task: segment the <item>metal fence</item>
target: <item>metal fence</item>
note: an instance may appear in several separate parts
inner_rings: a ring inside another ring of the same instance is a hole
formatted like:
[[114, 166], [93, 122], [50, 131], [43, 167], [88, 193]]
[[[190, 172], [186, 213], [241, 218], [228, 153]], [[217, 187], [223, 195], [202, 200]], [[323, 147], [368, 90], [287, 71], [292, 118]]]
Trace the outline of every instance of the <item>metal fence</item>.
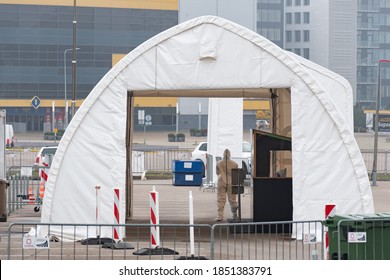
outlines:
[[[144, 160], [143, 171], [154, 171], [172, 171], [172, 162], [175, 160], [191, 160], [191, 150], [185, 149], [169, 149], [164, 150], [150, 150], [146, 151], [136, 150], [132, 153], [143, 153], [143, 157], [133, 158], [133, 165], [140, 166], [136, 160]], [[134, 172], [134, 167], [133, 170]]]
[[[141, 173], [145, 171], [162, 171], [166, 172], [172, 170], [172, 160], [191, 160], [191, 150], [187, 149], [160, 149], [156, 150], [134, 149], [132, 155], [132, 167], [133, 173]], [[35, 165], [36, 155], [39, 149], [8, 149], [6, 153], [6, 166], [8, 175], [20, 175], [21, 169], [23, 167], [27, 168], [28, 167], [32, 168]]]
[[[206, 259], [215, 260], [306, 260], [323, 258], [323, 241], [316, 239], [309, 240], [302, 234], [295, 236], [291, 231], [302, 226], [311, 229], [311, 234], [318, 236], [323, 236], [323, 227], [320, 221], [310, 222], [254, 223], [233, 223], [209, 225], [187, 225], [183, 224], [157, 225], [160, 230], [159, 247], [151, 247], [150, 237], [151, 227], [157, 226], [144, 224], [104, 225], [90, 224], [86, 225], [75, 224], [14, 223], [9, 226], [7, 248], [5, 257], [10, 260], [94, 260], [98, 259], [129, 260], [157, 260], [161, 259], [168, 260]], [[116, 227], [122, 227], [127, 232], [126, 237], [119, 241], [108, 238], [91, 237], [75, 241], [68, 241], [60, 235], [71, 228], [75, 232], [81, 229], [90, 233], [94, 233], [97, 227], [112, 230]], [[45, 228], [48, 233], [45, 237], [40, 237], [41, 228]], [[274, 229], [282, 229], [272, 233]]]
[[[213, 260], [315, 260], [319, 259], [342, 260], [390, 260], [390, 218], [383, 219], [341, 220], [333, 227], [329, 227], [329, 253], [324, 247], [323, 237], [326, 229], [322, 221], [255, 223], [231, 223], [210, 225], [206, 224], [188, 225], [182, 224], [160, 225], [134, 224], [111, 225], [85, 224], [54, 224], [32, 223], [14, 223], [9, 226], [7, 238], [2, 237], [0, 259], [20, 260], [170, 260], [208, 259]], [[97, 228], [113, 229], [121, 226], [127, 232], [126, 237], [119, 241], [108, 238], [91, 237], [80, 240], [61, 238], [61, 232], [83, 229], [90, 233]], [[157, 247], [151, 247], [150, 236], [152, 226], [160, 229], [159, 243]], [[41, 227], [45, 228], [48, 233], [45, 237], [40, 237]], [[300, 228], [307, 229], [300, 232]]]
[[[390, 151], [384, 150], [379, 150], [377, 156], [377, 172], [382, 173], [388, 173], [390, 172], [389, 168], [390, 158]], [[373, 162], [374, 156], [374, 152], [370, 150], [361, 150], [361, 153], [363, 157], [367, 171], [370, 173], [372, 172]]]
[[[191, 149], [133, 149], [133, 172], [137, 173], [141, 173], [145, 171], [171, 171], [172, 167], [172, 160], [187, 160], [191, 159]], [[40, 150], [35, 148], [29, 149], [8, 149], [6, 153], [6, 163], [7, 171], [17, 170], [22, 166], [33, 166], [35, 162], [36, 153]], [[380, 173], [390, 173], [390, 151], [384, 150], [378, 151], [377, 170]], [[362, 155], [368, 172], [370, 173], [372, 170], [374, 154], [372, 150], [361, 150]]]
[[14, 148], [16, 149], [7, 149], [6, 152], [6, 160], [5, 162], [7, 170], [12, 169], [20, 168], [22, 166], [34, 166], [35, 162], [36, 155], [39, 150], [39, 149], [34, 148], [28, 149], [18, 149]]

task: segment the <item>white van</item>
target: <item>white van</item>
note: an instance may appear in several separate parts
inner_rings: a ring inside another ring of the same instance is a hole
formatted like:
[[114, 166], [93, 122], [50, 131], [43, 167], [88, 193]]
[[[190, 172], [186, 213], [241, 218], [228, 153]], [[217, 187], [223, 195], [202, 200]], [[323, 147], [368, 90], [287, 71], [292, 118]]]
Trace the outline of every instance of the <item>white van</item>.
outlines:
[[45, 160], [49, 161], [44, 163], [50, 167], [51, 163], [52, 160], [57, 150], [57, 146], [50, 146], [48, 147], [42, 147], [39, 151], [36, 156], [36, 160], [35, 164], [36, 166], [40, 166], [44, 165], [43, 161], [44, 157], [49, 156], [47, 157], [50, 157]]
[[6, 140], [5, 138], [6, 144], [6, 148], [13, 148], [14, 146], [14, 133], [13, 126], [8, 124], [6, 124], [6, 129], [5, 127], [6, 133], [5, 131]]
[[[239, 165], [240, 167], [242, 162], [243, 166], [243, 167], [247, 174], [251, 174], [251, 165], [252, 149], [251, 144], [243, 140], [242, 145], [242, 158], [236, 158], [232, 157], [232, 160], [236, 161]], [[207, 142], [200, 142], [197, 147], [193, 150], [191, 156], [191, 160], [201, 160], [203, 163], [204, 168], [206, 164], [207, 144]], [[217, 157], [215, 160], [215, 165], [217, 161]]]

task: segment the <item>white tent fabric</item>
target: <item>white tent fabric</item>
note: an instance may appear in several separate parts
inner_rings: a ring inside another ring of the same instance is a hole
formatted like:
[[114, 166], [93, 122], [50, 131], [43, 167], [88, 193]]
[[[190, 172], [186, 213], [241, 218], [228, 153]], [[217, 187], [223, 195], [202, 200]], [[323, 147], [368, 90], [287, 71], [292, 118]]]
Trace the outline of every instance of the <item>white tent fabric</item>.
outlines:
[[[207, 167], [213, 175], [212, 178], [213, 183], [217, 183], [218, 178], [216, 172], [217, 157], [223, 158], [223, 153], [225, 149], [230, 149], [232, 159], [242, 158], [243, 127], [243, 98], [210, 98], [209, 103], [208, 120], [207, 151], [208, 155], [212, 156], [213, 164]], [[239, 164], [242, 165], [240, 161], [238, 161]]]
[[[324, 204], [336, 203], [338, 213], [374, 213], [374, 206], [366, 168], [352, 131], [352, 98], [350, 85], [340, 76], [281, 49], [271, 42], [254, 32], [225, 19], [213, 16], [204, 16], [180, 24], [155, 36], [132, 51], [108, 72], [89, 94], [73, 118], [61, 141], [53, 161], [45, 191], [41, 222], [46, 223], [95, 223], [95, 185], [101, 184], [100, 223], [113, 223], [113, 188], [121, 188], [120, 222], [124, 223], [125, 203], [125, 174], [126, 150], [125, 143], [127, 90], [132, 91], [138, 96], [189, 96], [220, 97], [232, 91], [235, 97], [256, 96], [256, 89], [267, 88], [291, 88], [292, 153], [293, 161], [293, 220], [304, 220], [324, 219]], [[94, 235], [94, 230], [76, 232], [75, 237], [82, 238]], [[112, 236], [112, 229], [102, 230], [101, 237]], [[70, 238], [75, 233], [69, 231]]]

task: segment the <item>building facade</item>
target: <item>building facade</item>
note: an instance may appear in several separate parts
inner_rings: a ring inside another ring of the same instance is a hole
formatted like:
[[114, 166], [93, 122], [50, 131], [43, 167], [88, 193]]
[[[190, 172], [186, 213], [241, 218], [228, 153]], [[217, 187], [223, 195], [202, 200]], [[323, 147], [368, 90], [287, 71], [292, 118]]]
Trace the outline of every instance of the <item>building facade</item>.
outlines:
[[[214, 14], [234, 21], [262, 35], [281, 47], [304, 57], [345, 77], [353, 87], [355, 103], [364, 108], [375, 108], [378, 79], [378, 60], [390, 58], [390, 2], [386, 0], [331, 0], [327, 1], [305, 0], [160, 0], [153, 1], [121, 0], [78, 0], [75, 10], [73, 0], [0, 0], [0, 108], [7, 110], [7, 122], [24, 125], [26, 131], [49, 130], [54, 127], [61, 129], [65, 128], [67, 112], [73, 98], [77, 108], [97, 83], [119, 59], [146, 40], [178, 23], [200, 15]], [[207, 128], [207, 100], [179, 100], [175, 98], [154, 101], [138, 99], [135, 108], [152, 115], [153, 123], [148, 130], [187, 130], [191, 128]], [[380, 77], [381, 108], [390, 107], [390, 63], [382, 63]], [[251, 128], [260, 111], [265, 112], [267, 106], [260, 102], [255, 105], [247, 100], [244, 104], [244, 115], [248, 124], [245, 129]], [[73, 90], [72, 70], [73, 50], [73, 19], [76, 13], [76, 33], [77, 63], [75, 90]], [[199, 102], [201, 106], [200, 114], [198, 107]], [[189, 106], [186, 102], [197, 106]]]
[[[378, 89], [378, 61], [382, 59], [390, 59], [390, 2], [385, 0], [333, 0], [325, 1], [303, 0], [285, 0], [285, 48], [327, 68], [345, 77], [350, 83], [354, 92], [354, 103], [363, 108], [375, 108]], [[390, 63], [383, 63], [381, 67], [380, 82], [380, 104], [383, 109], [390, 107]]]
[[[390, 2], [385, 0], [380, 0], [379, 3], [379, 50], [378, 61], [383, 59], [388, 60], [390, 59]], [[385, 63], [380, 67], [382, 68], [380, 77], [381, 79], [380, 85], [381, 85], [380, 91], [381, 97], [381, 107], [384, 109], [390, 109], [390, 63]], [[371, 2], [367, 0], [368, 4]], [[372, 1], [376, 4], [378, 2]]]
[[[285, 0], [285, 49], [304, 57], [345, 77], [351, 85], [355, 94], [356, 90], [356, 55], [357, 45], [356, 41], [357, 35], [356, 0], [332, 0], [326, 1], [304, 0]], [[354, 99], [356, 101], [356, 94]]]
[[[71, 119], [70, 109], [73, 98], [77, 109], [103, 76], [124, 56], [146, 40], [178, 23], [178, 0], [158, 0], [154, 1], [120, 0], [78, 0], [75, 7], [73, 0], [0, 0], [0, 108], [7, 109], [7, 123], [14, 124], [16, 131], [50, 131], [54, 129], [65, 129], [67, 121]], [[178, 116], [178, 126], [182, 129], [199, 128], [199, 115], [186, 119], [180, 116], [176, 107], [179, 103], [177, 98], [164, 98], [157, 100], [137, 98], [135, 102], [135, 120], [138, 115], [138, 110], [143, 110], [145, 114], [152, 116], [152, 123], [146, 130], [159, 130], [174, 131], [177, 127], [176, 120]], [[73, 27], [75, 27], [76, 55], [76, 80], [74, 91], [72, 78], [73, 42]], [[207, 114], [201, 116], [201, 128], [207, 127]], [[144, 130], [144, 127], [135, 122], [135, 130]], [[207, 112], [207, 107], [203, 106], [202, 112]], [[247, 108], [252, 108], [254, 104], [248, 104]], [[77, 23], [73, 24], [74, 17]]]
[[[132, 0], [126, 1], [115, 0], [107, 1], [78, 0], [76, 9], [72, 0], [61, 0], [55, 1], [45, 0], [27, 1], [21, 0], [7, 1], [0, 0], [0, 107], [7, 109], [7, 123], [24, 124], [27, 131], [41, 131], [48, 127], [52, 129], [53, 107], [55, 111], [54, 118], [55, 128], [64, 129], [66, 105], [75, 96], [77, 108], [97, 83], [112, 67], [114, 54], [126, 54], [143, 42], [157, 34], [177, 24], [178, 14], [176, 0], [139, 1]], [[175, 128], [175, 110], [170, 107], [177, 103], [171, 100], [159, 102], [159, 110], [154, 107], [149, 112], [155, 114], [155, 129]], [[73, 18], [76, 13], [76, 40], [77, 52], [76, 89], [73, 97], [72, 88], [73, 32]], [[31, 104], [34, 97], [36, 104]], [[167, 113], [171, 117], [164, 117]]]
[[[376, 99], [378, 87], [378, 66], [379, 60], [386, 60], [390, 59], [390, 2], [385, 0], [358, 0], [358, 47], [357, 51], [358, 61], [357, 74], [358, 78], [357, 87], [357, 102], [364, 108], [374, 109], [376, 104]], [[388, 109], [390, 102], [390, 67], [389, 63], [382, 63], [380, 77], [380, 105], [381, 109]]]

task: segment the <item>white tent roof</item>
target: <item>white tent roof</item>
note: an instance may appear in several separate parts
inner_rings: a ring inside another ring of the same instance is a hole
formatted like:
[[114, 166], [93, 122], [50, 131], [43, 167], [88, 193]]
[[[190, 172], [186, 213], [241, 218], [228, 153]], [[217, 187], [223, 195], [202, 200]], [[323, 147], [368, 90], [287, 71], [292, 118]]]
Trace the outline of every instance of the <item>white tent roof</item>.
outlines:
[[[204, 16], [185, 22], [155, 36], [132, 51], [108, 72], [91, 92], [73, 118], [60, 143], [51, 167], [45, 192], [41, 221], [52, 223], [95, 223], [96, 194], [94, 185], [101, 184], [100, 199], [100, 223], [113, 223], [112, 205], [114, 198], [113, 188], [121, 188], [120, 223], [124, 223], [125, 203], [126, 145], [125, 141], [127, 106], [127, 92], [132, 91], [135, 96], [172, 96], [233, 97], [258, 96], [267, 88], [289, 88], [291, 92], [291, 107], [293, 174], [293, 220], [311, 220], [324, 218], [324, 204], [336, 203], [338, 213], [374, 213], [373, 201], [367, 171], [353, 134], [352, 103], [351, 87], [345, 79], [336, 74], [300, 57], [285, 51], [256, 33], [225, 19], [213, 16]], [[101, 236], [111, 236], [111, 230], [101, 232]], [[85, 233], [78, 233], [78, 237], [85, 237]]]

